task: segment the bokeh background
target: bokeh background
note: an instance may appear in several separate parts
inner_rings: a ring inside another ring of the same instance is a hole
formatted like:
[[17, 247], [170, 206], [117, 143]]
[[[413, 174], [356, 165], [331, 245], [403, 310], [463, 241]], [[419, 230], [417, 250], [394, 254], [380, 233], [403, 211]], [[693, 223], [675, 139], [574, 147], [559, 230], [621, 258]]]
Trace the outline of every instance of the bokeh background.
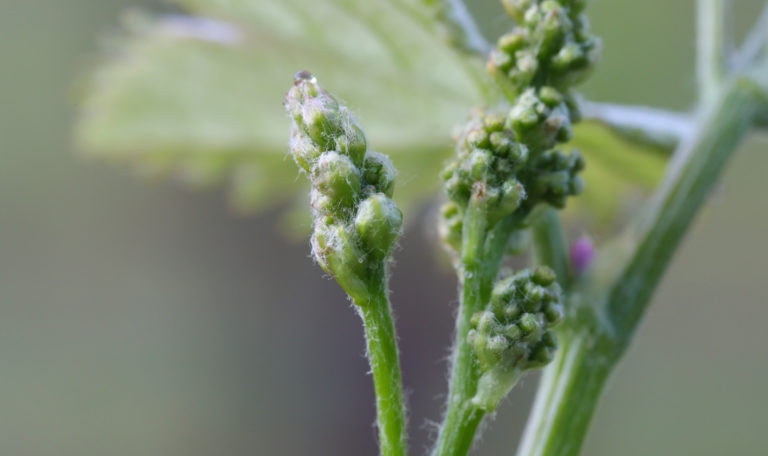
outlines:
[[[308, 259], [308, 244], [289, 240], [280, 233], [276, 211], [245, 217], [233, 214], [221, 193], [194, 193], [174, 183], [138, 181], [127, 169], [77, 159], [71, 132], [77, 106], [76, 85], [98, 54], [100, 38], [115, 28], [121, 11], [131, 6], [161, 11], [168, 7], [149, 0], [2, 0], [0, 10], [0, 454], [11, 456], [375, 455], [372, 390], [366, 372], [360, 324], [339, 289]], [[768, 330], [768, 242], [767, 147], [766, 137], [753, 136], [745, 142], [680, 250], [631, 349], [615, 373], [600, 404], [584, 455], [768, 455]], [[590, 98], [687, 110], [694, 102], [694, 1], [600, 0], [591, 9], [593, 28], [606, 44], [603, 62], [583, 90]], [[410, 407], [411, 440], [415, 455], [428, 446], [445, 392], [446, 358], [456, 300], [454, 280], [449, 270], [439, 266], [427, 231], [421, 223], [412, 223], [399, 251], [392, 286]], [[532, 374], [505, 402], [475, 455], [513, 455], [537, 380]], [[493, 2], [484, 2], [476, 10], [493, 34], [506, 25]], [[762, 5], [760, 0], [739, 0], [736, 24], [743, 31]]]

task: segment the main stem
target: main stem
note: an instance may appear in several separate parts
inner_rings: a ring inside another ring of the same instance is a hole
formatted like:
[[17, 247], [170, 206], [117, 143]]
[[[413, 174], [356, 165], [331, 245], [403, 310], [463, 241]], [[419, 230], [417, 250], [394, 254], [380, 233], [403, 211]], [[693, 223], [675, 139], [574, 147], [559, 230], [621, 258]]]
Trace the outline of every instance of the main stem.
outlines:
[[381, 456], [405, 456], [407, 452], [406, 437], [406, 420], [397, 342], [385, 280], [383, 279], [372, 287], [368, 302], [356, 302], [364, 322], [367, 350], [372, 373], [376, 398], [380, 452]]
[[487, 218], [483, 206], [483, 202], [473, 198], [467, 210], [464, 221], [461, 266], [460, 272], [462, 291], [453, 352], [447, 408], [432, 456], [462, 456], [468, 454], [480, 423], [486, 413], [470, 403], [476, 392], [480, 373], [476, 364], [475, 357], [467, 338], [472, 316], [488, 303], [494, 279], [498, 272], [506, 243], [518, 219], [514, 216], [510, 216], [499, 222], [489, 231], [487, 225]]
[[529, 456], [556, 455], [578, 455], [604, 384], [611, 370], [613, 364], [611, 358], [607, 357], [604, 351], [607, 347], [603, 347], [597, 334], [585, 331], [574, 335], [560, 337], [561, 346], [553, 362], [544, 371], [538, 393], [534, 402], [532, 414], [524, 433], [523, 438], [518, 454]]
[[[575, 456], [579, 453], [605, 381], [629, 343], [653, 294], [676, 249], [724, 168], [726, 162], [754, 121], [756, 115], [767, 104], [758, 86], [746, 79], [735, 79], [725, 84], [703, 117], [694, 138], [678, 151], [679, 161], [673, 165], [649, 215], [635, 252], [606, 294], [602, 318], [570, 318], [561, 349], [554, 363], [546, 369], [519, 452], [519, 456]], [[594, 316], [592, 308], [581, 306], [573, 310], [580, 315]]]

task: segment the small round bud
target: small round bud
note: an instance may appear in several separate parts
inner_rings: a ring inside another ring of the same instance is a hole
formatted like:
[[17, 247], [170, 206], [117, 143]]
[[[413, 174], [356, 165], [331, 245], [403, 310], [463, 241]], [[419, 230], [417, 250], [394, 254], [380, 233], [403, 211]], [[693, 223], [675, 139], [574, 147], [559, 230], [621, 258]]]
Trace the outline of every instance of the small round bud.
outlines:
[[340, 153], [349, 157], [356, 166], [362, 167], [367, 148], [367, 143], [365, 135], [361, 128], [353, 122], [346, 126], [344, 133], [336, 137], [336, 150]]
[[542, 286], [548, 286], [554, 283], [556, 277], [554, 271], [550, 268], [546, 266], [538, 266], [533, 272], [531, 279], [535, 284]]
[[494, 72], [498, 72], [505, 73], [511, 70], [514, 64], [513, 58], [510, 54], [496, 50], [491, 52], [489, 57], [488, 66], [489, 71]]
[[366, 266], [365, 257], [354, 241], [354, 237], [343, 225], [335, 223], [329, 217], [321, 217], [316, 222], [311, 242], [312, 246], [313, 256], [323, 269], [334, 277], [341, 286], [353, 297], [365, 296], [366, 287], [363, 278]]
[[295, 162], [305, 172], [309, 173], [312, 167], [319, 157], [322, 152], [316, 144], [312, 142], [310, 138], [303, 133], [294, 125], [291, 130], [290, 148]]
[[512, 55], [517, 51], [529, 45], [529, 40], [525, 29], [517, 28], [510, 32], [500, 37], [497, 44], [498, 48], [507, 54]]
[[467, 145], [472, 148], [477, 149], [485, 149], [491, 146], [488, 134], [484, 129], [480, 129], [470, 131], [467, 135]]
[[328, 216], [335, 212], [337, 208], [332, 199], [315, 188], [313, 188], [310, 193], [310, 205], [313, 211], [316, 216]]
[[373, 151], [369, 151], [365, 157], [363, 169], [364, 186], [373, 186], [377, 193], [382, 193], [391, 198], [393, 194], [395, 184], [396, 170], [389, 157], [383, 154]]
[[502, 131], [504, 129], [505, 119], [501, 115], [493, 113], [493, 114], [487, 114], [483, 120], [484, 127], [486, 131], [491, 133], [498, 132]]
[[502, 3], [508, 14], [513, 18], [519, 23], [523, 22], [524, 15], [527, 10], [531, 7], [535, 0], [502, 0]]
[[491, 167], [492, 165], [493, 157], [489, 150], [478, 149], [473, 151], [466, 160], [466, 166], [470, 176], [475, 182], [484, 181], [488, 178]]
[[370, 196], [360, 203], [354, 222], [355, 228], [365, 251], [377, 258], [384, 258], [389, 255], [399, 236], [403, 220], [401, 211], [392, 200], [383, 194], [379, 193]]
[[334, 140], [341, 130], [340, 126], [341, 116], [338, 103], [328, 95], [323, 97], [311, 98], [306, 99], [301, 109], [301, 116], [300, 121], [306, 134], [317, 144], [324, 150], [330, 150], [334, 145]]
[[461, 250], [463, 222], [463, 216], [456, 204], [452, 202], [447, 202], [441, 207], [438, 228], [439, 236], [443, 243], [450, 247], [455, 253]]
[[312, 170], [311, 175], [311, 179], [313, 184], [318, 190], [343, 207], [351, 207], [361, 190], [361, 179], [360, 172], [356, 166], [352, 163], [351, 159], [336, 152], [326, 152], [320, 156]]
[[562, 306], [555, 302], [549, 302], [544, 306], [544, 310], [543, 312], [547, 322], [550, 325], [555, 325], [561, 321], [563, 317], [563, 311]]

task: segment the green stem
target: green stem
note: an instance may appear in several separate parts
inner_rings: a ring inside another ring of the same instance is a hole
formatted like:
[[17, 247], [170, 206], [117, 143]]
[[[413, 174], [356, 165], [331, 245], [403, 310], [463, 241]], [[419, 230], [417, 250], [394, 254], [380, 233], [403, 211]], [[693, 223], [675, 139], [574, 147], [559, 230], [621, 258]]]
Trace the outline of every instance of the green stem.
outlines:
[[551, 208], [547, 208], [534, 220], [531, 226], [531, 230], [534, 250], [534, 254], [538, 263], [551, 267], [555, 271], [558, 283], [565, 288], [570, 282], [570, 270], [567, 249], [563, 234], [559, 216], [556, 210]]
[[481, 199], [473, 198], [467, 210], [464, 221], [461, 265], [462, 291], [453, 352], [448, 401], [444, 418], [433, 453], [434, 456], [463, 456], [469, 452], [478, 427], [486, 413], [472, 404], [471, 400], [475, 395], [480, 374], [476, 364], [475, 357], [467, 338], [472, 316], [488, 303], [493, 283], [498, 271], [509, 236], [518, 219], [512, 216], [506, 218], [498, 223], [489, 231], [487, 227], [487, 215]]
[[683, 145], [669, 171], [666, 179], [645, 221], [643, 233], [632, 257], [609, 291], [605, 309], [607, 317], [624, 345], [628, 343], [652, 295], [672, 257], [699, 210], [706, 200], [730, 157], [753, 124], [755, 118], [765, 104], [760, 88], [751, 81], [745, 78], [732, 81], [723, 89], [711, 110], [705, 114], [693, 140]]
[[524, 437], [518, 454], [522, 456], [574, 456], [578, 455], [606, 378], [625, 350], [653, 294], [676, 249], [724, 168], [726, 162], [765, 105], [760, 88], [747, 79], [736, 79], [726, 85], [704, 115], [693, 139], [681, 147], [646, 221], [641, 239], [626, 266], [606, 292], [603, 320], [596, 318], [592, 310], [583, 303], [573, 309], [576, 314], [569, 314], [561, 348], [555, 362], [546, 369]]
[[405, 456], [407, 452], [406, 439], [406, 421], [400, 368], [396, 337], [386, 285], [386, 281], [382, 279], [379, 284], [373, 285], [368, 302], [356, 302], [364, 322], [367, 348], [373, 379], [376, 398], [380, 452], [381, 456]]
[[598, 399], [613, 364], [611, 358], [607, 357], [605, 352], [610, 347], [601, 345], [599, 336], [588, 332], [583, 332], [569, 337], [560, 337], [561, 346], [554, 360], [544, 371], [538, 393], [535, 400], [531, 417], [525, 430], [518, 454], [528, 456], [556, 455], [561, 456], [578, 455]]
[[725, 64], [725, 48], [728, 44], [726, 37], [726, 17], [729, 12], [725, 0], [697, 0], [697, 74], [699, 81], [699, 94], [704, 105], [714, 102], [726, 71]]

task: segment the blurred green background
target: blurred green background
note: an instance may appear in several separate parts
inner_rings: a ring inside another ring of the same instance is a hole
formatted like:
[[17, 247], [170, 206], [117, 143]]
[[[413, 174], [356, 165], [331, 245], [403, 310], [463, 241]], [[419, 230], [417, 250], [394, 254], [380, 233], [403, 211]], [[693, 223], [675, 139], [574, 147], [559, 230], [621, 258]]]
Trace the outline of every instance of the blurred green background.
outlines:
[[[234, 216], [219, 193], [191, 192], [174, 183], [137, 181], [126, 169], [76, 158], [71, 131], [77, 107], [77, 83], [99, 54], [98, 42], [115, 29], [121, 11], [130, 6], [163, 11], [168, 7], [148, 0], [3, 0], [0, 4], [0, 326], [0, 454], [12, 456], [181, 455], [375, 455], [372, 394], [359, 324], [341, 292], [308, 258], [308, 245], [288, 241], [278, 232], [277, 211], [249, 217]], [[585, 455], [768, 455], [768, 334], [764, 320], [768, 321], [768, 242], [768, 197], [763, 180], [768, 169], [767, 139], [753, 136], [743, 145], [676, 258], [632, 347], [610, 382], [588, 439]], [[583, 91], [592, 99], [686, 109], [693, 104], [693, 1], [598, 0], [590, 11], [594, 29], [605, 41], [604, 61]], [[446, 358], [456, 297], [454, 279], [447, 269], [438, 267], [425, 223], [412, 223], [397, 254], [392, 287], [400, 334], [414, 454], [428, 447], [445, 393]], [[479, 455], [513, 455], [537, 379], [529, 375], [501, 409], [475, 453]], [[507, 25], [492, 1], [476, 8], [491, 34]], [[737, 1], [737, 28], [744, 31], [763, 3], [759, 0]]]

